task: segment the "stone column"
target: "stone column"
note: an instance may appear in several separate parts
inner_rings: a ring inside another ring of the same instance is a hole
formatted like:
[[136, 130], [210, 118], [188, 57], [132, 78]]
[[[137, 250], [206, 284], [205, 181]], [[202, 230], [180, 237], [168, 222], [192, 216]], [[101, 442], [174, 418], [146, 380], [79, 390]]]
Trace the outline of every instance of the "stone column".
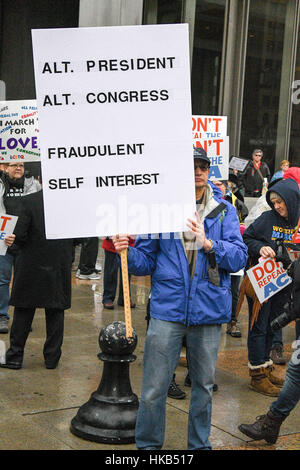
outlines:
[[142, 24], [143, 0], [80, 0], [79, 15], [79, 27], [109, 26], [130, 25], [138, 25]]

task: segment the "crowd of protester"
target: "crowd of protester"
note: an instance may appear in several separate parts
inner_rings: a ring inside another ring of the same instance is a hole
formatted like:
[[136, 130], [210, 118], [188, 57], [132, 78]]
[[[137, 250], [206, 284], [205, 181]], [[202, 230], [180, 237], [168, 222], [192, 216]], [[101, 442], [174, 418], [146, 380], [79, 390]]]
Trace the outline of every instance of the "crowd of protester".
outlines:
[[[196, 148], [194, 153], [195, 189], [197, 209], [194, 219], [187, 220], [187, 230], [178, 237], [132, 237], [125, 235], [104, 238], [102, 245], [104, 252], [103, 307], [112, 311], [119, 284], [118, 305], [124, 306], [121, 271], [118, 254], [124, 249], [128, 249], [128, 267], [130, 275], [151, 276], [151, 290], [148, 304], [142, 390], [136, 425], [136, 444], [139, 449], [161, 449], [163, 445], [166, 404], [166, 398], [185, 399], [186, 395], [175, 382], [175, 371], [184, 349], [187, 368], [185, 385], [191, 387], [191, 395], [188, 426], [188, 449], [211, 449], [209, 438], [211, 422], [212, 392], [217, 389], [215, 374], [222, 324], [226, 324], [226, 333], [234, 338], [241, 338], [242, 334], [238, 319], [242, 296], [246, 296], [249, 315], [247, 338], [248, 360], [251, 389], [258, 393], [280, 398], [286, 384], [276, 373], [275, 365], [284, 365], [282, 330], [275, 334], [270, 326], [272, 321], [284, 312], [285, 305], [292, 295], [292, 285], [287, 286], [267, 302], [260, 304], [247, 278], [246, 269], [269, 257], [283, 262], [285, 269], [291, 266], [288, 244], [294, 242], [299, 231], [300, 201], [300, 168], [289, 168], [289, 161], [283, 160], [278, 171], [271, 177], [268, 166], [263, 162], [263, 150], [253, 150], [252, 159], [244, 172], [231, 171], [227, 180], [208, 180], [210, 161], [204, 149]], [[46, 368], [57, 368], [62, 352], [65, 310], [71, 307], [71, 278], [75, 246], [81, 243], [81, 254], [76, 276], [78, 281], [100, 279], [100, 271], [96, 266], [100, 240], [96, 237], [87, 239], [67, 240], [47, 240], [45, 235], [42, 182], [25, 173], [24, 164], [3, 164], [0, 173], [0, 212], [19, 216], [13, 235], [6, 237], [7, 254], [0, 257], [0, 334], [9, 333], [9, 305], [15, 306], [10, 331], [10, 344], [1, 367], [15, 369], [22, 368], [25, 345], [30, 332], [36, 308], [44, 308], [46, 319], [46, 337], [43, 352]], [[275, 406], [255, 425], [240, 425], [240, 431], [255, 438], [277, 439], [281, 423], [297, 404], [297, 398], [287, 411], [282, 404], [285, 399], [281, 397], [280, 408]], [[276, 429], [265, 436], [261, 429], [266, 424]], [[247, 197], [257, 198], [251, 208], [247, 206]], [[296, 322], [295, 339], [300, 336], [300, 321]], [[289, 377], [299, 375], [289, 363]], [[296, 395], [300, 395], [300, 380]], [[275, 237], [274, 226], [279, 230]], [[131, 300], [131, 308], [136, 304]]]

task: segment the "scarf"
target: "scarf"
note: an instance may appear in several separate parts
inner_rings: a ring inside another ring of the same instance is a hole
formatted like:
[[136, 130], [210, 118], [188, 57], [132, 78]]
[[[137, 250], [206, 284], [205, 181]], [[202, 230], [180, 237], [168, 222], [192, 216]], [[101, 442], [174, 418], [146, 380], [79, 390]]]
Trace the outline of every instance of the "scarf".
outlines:
[[[194, 274], [196, 264], [198, 249], [197, 245], [195, 240], [196, 238], [194, 234], [190, 232], [183, 232], [183, 241], [186, 254], [189, 267], [190, 278], [192, 279]], [[207, 198], [207, 191], [205, 191], [201, 199], [196, 201], [197, 211], [201, 220], [202, 220]]]

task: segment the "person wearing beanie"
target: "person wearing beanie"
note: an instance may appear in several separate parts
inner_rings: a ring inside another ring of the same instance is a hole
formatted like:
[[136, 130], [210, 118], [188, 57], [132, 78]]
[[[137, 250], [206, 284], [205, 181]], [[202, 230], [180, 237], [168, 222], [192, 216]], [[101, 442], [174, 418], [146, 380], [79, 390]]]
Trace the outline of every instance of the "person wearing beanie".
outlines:
[[[266, 195], [266, 200], [271, 210], [263, 212], [244, 232], [243, 239], [248, 248], [250, 265], [255, 266], [261, 257], [266, 258], [270, 257], [276, 260], [278, 255], [278, 242], [283, 246], [290, 242], [297, 225], [300, 213], [300, 191], [297, 183], [293, 179], [282, 180], [271, 186]], [[271, 351], [274, 334], [270, 327], [270, 323], [283, 312], [284, 305], [289, 300], [291, 286], [289, 285], [273, 296], [260, 306], [257, 316], [254, 311], [254, 299], [247, 295], [249, 315], [248, 350], [248, 358], [249, 372], [251, 379], [250, 387], [255, 391], [270, 396], [278, 396], [283, 382], [282, 378], [277, 377], [275, 367], [271, 358]]]

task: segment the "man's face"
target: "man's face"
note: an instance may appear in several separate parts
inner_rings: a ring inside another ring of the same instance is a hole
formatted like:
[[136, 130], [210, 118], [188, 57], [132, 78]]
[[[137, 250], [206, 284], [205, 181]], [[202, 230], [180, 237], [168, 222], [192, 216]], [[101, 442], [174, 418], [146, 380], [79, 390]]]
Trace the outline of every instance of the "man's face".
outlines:
[[203, 188], [207, 184], [209, 173], [209, 167], [208, 163], [201, 159], [194, 159], [194, 167], [195, 183], [195, 187], [198, 188]]
[[258, 151], [259, 152], [255, 152], [252, 157], [254, 162], [257, 164], [261, 161], [262, 157], [262, 153]]
[[283, 172], [287, 171], [288, 167], [289, 169], [289, 164], [285, 163], [281, 165], [281, 168]]
[[6, 171], [11, 179], [17, 179], [21, 178], [24, 174], [24, 163], [11, 163], [7, 166]]
[[286, 205], [282, 198], [278, 195], [278, 196], [272, 198], [271, 201], [273, 205], [275, 210], [284, 218], [288, 218], [288, 210]]

